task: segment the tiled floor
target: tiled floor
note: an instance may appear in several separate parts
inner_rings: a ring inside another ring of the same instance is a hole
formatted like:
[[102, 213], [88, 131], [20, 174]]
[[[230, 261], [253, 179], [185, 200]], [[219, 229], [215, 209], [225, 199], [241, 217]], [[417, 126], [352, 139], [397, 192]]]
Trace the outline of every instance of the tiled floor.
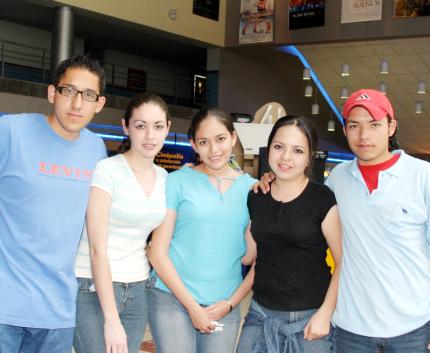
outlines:
[[151, 353], [155, 353], [155, 346], [152, 340], [146, 340], [141, 344], [140, 351], [140, 352]]

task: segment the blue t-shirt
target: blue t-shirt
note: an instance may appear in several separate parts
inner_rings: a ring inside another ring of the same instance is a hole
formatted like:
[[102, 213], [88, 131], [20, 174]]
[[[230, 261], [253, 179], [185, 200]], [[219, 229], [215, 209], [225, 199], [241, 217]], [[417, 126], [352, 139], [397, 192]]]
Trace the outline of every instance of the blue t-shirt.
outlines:
[[[167, 208], [175, 210], [177, 214], [174, 232], [169, 249], [169, 255], [181, 279], [194, 298], [199, 304], [208, 305], [231, 296], [241, 283], [241, 259], [245, 253], [246, 249], [244, 234], [249, 221], [249, 215], [247, 207], [247, 195], [255, 180], [246, 174], [236, 177], [231, 187], [222, 196], [210, 181], [207, 175], [188, 167], [183, 168], [168, 175], [166, 188]], [[170, 291], [158, 277], [156, 287], [166, 291]]]
[[78, 139], [72, 142], [63, 139], [51, 129], [45, 116], [38, 114], [21, 114], [0, 117], [0, 296], [0, 323], [17, 326], [50, 329], [73, 327], [75, 323], [76, 281], [74, 274], [74, 262], [84, 222], [92, 171], [98, 160], [106, 156], [106, 150], [102, 140], [86, 129], [82, 130]]
[[343, 254], [337, 303], [333, 318], [334, 324], [346, 330], [359, 335], [384, 338], [397, 336], [413, 331], [430, 320], [430, 229], [429, 225], [430, 209], [430, 163], [412, 157], [401, 151], [394, 151], [401, 156], [394, 165], [383, 171], [379, 172], [377, 189], [370, 193], [359, 169], [356, 159], [336, 166], [327, 180], [327, 185], [335, 192], [342, 228], [343, 242]]

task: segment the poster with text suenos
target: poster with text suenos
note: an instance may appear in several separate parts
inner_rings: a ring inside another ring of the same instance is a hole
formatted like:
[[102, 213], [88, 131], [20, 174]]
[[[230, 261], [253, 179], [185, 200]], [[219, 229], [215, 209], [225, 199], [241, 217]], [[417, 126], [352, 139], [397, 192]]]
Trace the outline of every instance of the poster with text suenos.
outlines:
[[342, 0], [341, 23], [349, 23], [382, 20], [382, 4], [383, 0]]
[[239, 44], [251, 43], [268, 42], [273, 41], [274, 7], [275, 0], [241, 0], [240, 22], [239, 33]]
[[394, 0], [394, 18], [404, 18], [424, 16], [430, 16], [430, 0]]
[[290, 0], [289, 9], [289, 30], [313, 27], [324, 26], [325, 22], [325, 0]]

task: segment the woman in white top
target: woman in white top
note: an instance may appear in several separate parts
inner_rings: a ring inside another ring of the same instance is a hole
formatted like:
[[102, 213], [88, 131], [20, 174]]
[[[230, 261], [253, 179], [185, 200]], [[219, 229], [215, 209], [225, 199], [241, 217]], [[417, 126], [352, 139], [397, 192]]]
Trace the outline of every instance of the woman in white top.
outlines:
[[165, 180], [168, 172], [154, 164], [154, 158], [163, 146], [170, 124], [167, 105], [159, 96], [151, 93], [141, 93], [132, 98], [126, 110], [125, 116], [122, 120], [123, 129], [128, 138], [123, 146], [124, 153], [100, 161], [93, 173], [87, 213], [87, 222], [79, 248], [75, 270], [79, 287], [77, 299], [77, 318], [74, 342], [74, 347], [77, 353], [138, 353], [147, 323], [148, 292], [145, 283], [149, 276], [150, 269], [145, 248], [148, 235], [163, 221], [166, 212], [165, 197]]

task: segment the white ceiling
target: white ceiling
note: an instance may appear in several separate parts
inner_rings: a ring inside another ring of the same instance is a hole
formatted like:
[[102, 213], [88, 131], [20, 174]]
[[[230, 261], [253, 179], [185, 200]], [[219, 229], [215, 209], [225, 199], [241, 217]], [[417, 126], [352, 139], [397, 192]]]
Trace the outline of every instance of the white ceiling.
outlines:
[[[339, 98], [341, 87], [347, 87], [350, 94], [356, 90], [363, 88], [371, 88], [378, 89], [380, 83], [384, 81], [387, 85], [387, 95], [393, 105], [395, 115], [399, 122], [398, 141], [402, 147], [410, 153], [430, 154], [430, 37], [422, 38], [398, 39], [324, 44], [302, 45], [297, 47], [307, 59], [323, 85], [340, 110], [344, 100]], [[380, 62], [383, 58], [389, 62], [389, 74], [379, 74]], [[350, 64], [350, 77], [342, 77], [340, 73], [342, 64]], [[418, 81], [425, 81], [427, 93], [423, 95], [417, 93]], [[419, 99], [423, 104], [423, 114], [415, 114], [415, 103]]]

